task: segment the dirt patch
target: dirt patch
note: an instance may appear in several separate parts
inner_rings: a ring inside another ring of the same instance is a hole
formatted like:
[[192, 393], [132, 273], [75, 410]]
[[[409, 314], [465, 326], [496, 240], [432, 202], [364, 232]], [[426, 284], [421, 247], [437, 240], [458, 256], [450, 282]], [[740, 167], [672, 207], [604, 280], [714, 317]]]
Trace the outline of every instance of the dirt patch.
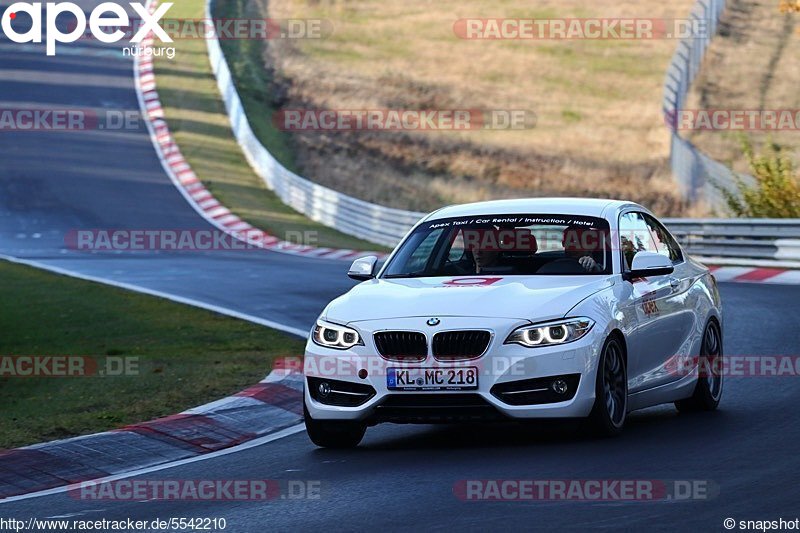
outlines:
[[[800, 109], [800, 17], [800, 13], [779, 13], [779, 0], [732, 0], [723, 16], [721, 33], [712, 43], [687, 107], [706, 109], [764, 109], [769, 110]], [[702, 131], [691, 133], [690, 138], [697, 146], [716, 159], [733, 165], [736, 170], [745, 172], [749, 170], [740, 148], [740, 133], [729, 131]], [[783, 146], [795, 161], [800, 162], [800, 131], [746, 132], [757, 149], [769, 138]]]

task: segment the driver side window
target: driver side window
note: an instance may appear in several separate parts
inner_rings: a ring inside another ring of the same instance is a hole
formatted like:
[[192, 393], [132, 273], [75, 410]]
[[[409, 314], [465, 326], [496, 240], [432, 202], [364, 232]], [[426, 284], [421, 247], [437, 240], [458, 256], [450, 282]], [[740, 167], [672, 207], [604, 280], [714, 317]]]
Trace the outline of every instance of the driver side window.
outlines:
[[683, 261], [681, 250], [674, 239], [664, 227], [652, 217], [648, 215], [644, 215], [645, 220], [654, 238], [657, 242], [657, 247], [659, 253], [668, 257], [675, 264]]
[[619, 224], [620, 232], [619, 238], [620, 242], [620, 249], [623, 255], [623, 270], [630, 270], [632, 263], [633, 257], [638, 251], [658, 252], [658, 250], [651, 233], [643, 216], [640, 213], [632, 212], [621, 215]]

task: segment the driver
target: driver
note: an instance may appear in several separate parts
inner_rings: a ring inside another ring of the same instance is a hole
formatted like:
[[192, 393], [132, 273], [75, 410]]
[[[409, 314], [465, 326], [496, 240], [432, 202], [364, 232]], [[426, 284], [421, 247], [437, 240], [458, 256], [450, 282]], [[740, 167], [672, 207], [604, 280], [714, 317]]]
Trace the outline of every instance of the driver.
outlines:
[[502, 254], [503, 251], [512, 252], [525, 252], [529, 254], [536, 253], [537, 247], [535, 238], [528, 229], [509, 227], [495, 227], [485, 230], [477, 230], [467, 242], [467, 248], [471, 253], [476, 274], [501, 274], [510, 273], [515, 270], [514, 262]]
[[485, 274], [489, 271], [494, 272], [499, 265], [501, 252], [499, 227], [492, 227], [487, 229], [474, 230], [470, 233], [465, 232], [466, 242], [467, 249], [471, 252], [474, 269], [474, 274]]
[[475, 273], [478, 274], [486, 273], [487, 270], [493, 270], [493, 267], [498, 266], [500, 255], [500, 251], [496, 249], [482, 248], [474, 247], [471, 249], [475, 266]]
[[603, 266], [598, 263], [593, 256], [593, 252], [602, 250], [603, 235], [601, 231], [595, 228], [579, 226], [569, 226], [564, 231], [562, 239], [562, 243], [566, 256], [576, 260], [581, 267], [587, 272], [594, 273], [598, 273], [604, 270]]

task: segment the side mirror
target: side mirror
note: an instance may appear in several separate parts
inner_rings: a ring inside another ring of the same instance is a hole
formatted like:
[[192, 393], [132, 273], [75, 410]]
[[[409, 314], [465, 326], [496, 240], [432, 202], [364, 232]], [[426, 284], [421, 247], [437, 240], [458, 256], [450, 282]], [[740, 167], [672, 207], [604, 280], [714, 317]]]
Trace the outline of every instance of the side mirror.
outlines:
[[631, 270], [623, 274], [624, 279], [629, 281], [633, 279], [651, 276], [658, 276], [671, 274], [674, 270], [671, 260], [665, 256], [654, 252], [640, 251], [635, 254], [633, 258]]
[[378, 259], [376, 256], [367, 256], [356, 259], [352, 264], [348, 272], [348, 277], [354, 280], [363, 281], [375, 278], [374, 269]]

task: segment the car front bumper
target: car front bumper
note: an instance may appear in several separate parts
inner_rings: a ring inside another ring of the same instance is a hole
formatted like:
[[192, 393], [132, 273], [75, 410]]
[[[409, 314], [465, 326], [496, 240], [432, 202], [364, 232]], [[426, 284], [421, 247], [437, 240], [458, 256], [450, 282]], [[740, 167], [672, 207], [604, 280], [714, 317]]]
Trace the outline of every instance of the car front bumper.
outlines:
[[[477, 317], [442, 317], [442, 325], [437, 328], [425, 327], [424, 318], [413, 317], [401, 319], [356, 322], [347, 325], [357, 329], [365, 345], [346, 350], [335, 350], [319, 346], [309, 339], [306, 348], [304, 370], [306, 378], [305, 401], [310, 416], [315, 419], [332, 420], [359, 420], [371, 424], [387, 421], [404, 422], [428, 422], [491, 418], [555, 418], [588, 416], [594, 403], [597, 361], [606, 334], [599, 324], [579, 340], [561, 345], [531, 348], [503, 342], [514, 329], [531, 323], [523, 320]], [[441, 369], [475, 367], [478, 371], [477, 388], [469, 390], [409, 391], [390, 390], [387, 384], [388, 368], [404, 367]], [[481, 357], [466, 361], [437, 361], [430, 352], [430, 339], [438, 330], [480, 329], [492, 332], [492, 338], [486, 351]], [[420, 331], [428, 336], [429, 353], [424, 361], [399, 363], [379, 356], [372, 334], [380, 330]], [[562, 377], [571, 376], [576, 382], [575, 388], [563, 396], [570, 398], [560, 402], [551, 392], [544, 392], [547, 401], [519, 405], [521, 396], [508, 395], [500, 389], [531, 390], [526, 384], [535, 383], [535, 390], [542, 390], [542, 384], [549, 384], [547, 379], [532, 381], [538, 378]], [[356, 405], [332, 405], [332, 395], [324, 398], [314, 390], [324, 381], [328, 389], [342, 391], [334, 397]]]

